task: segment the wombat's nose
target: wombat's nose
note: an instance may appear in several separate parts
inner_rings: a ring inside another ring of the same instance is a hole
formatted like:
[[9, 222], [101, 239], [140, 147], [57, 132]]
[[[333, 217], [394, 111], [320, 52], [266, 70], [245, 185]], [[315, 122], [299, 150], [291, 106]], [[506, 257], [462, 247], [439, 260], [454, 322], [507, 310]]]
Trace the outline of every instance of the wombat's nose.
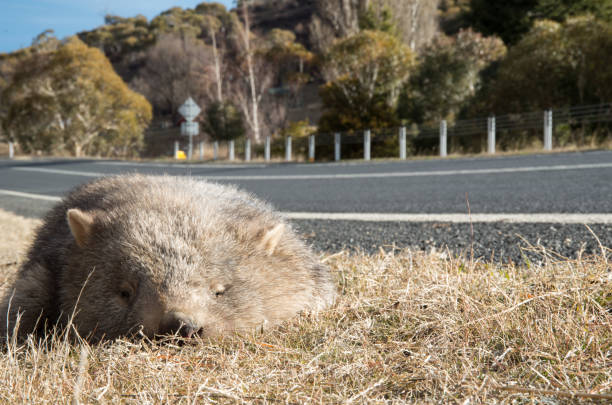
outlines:
[[164, 318], [163, 324], [161, 325], [160, 332], [163, 334], [176, 334], [179, 336], [186, 338], [190, 338], [196, 335], [200, 332], [202, 328], [194, 323], [192, 320], [182, 314], [178, 313], [168, 313]]

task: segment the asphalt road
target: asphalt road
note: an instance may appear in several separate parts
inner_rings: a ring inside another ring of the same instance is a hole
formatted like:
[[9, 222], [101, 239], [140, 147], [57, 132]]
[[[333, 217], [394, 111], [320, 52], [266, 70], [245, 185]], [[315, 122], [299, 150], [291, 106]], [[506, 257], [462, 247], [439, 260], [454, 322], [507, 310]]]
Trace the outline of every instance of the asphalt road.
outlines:
[[393, 246], [443, 250], [456, 254], [474, 252], [476, 257], [506, 261], [541, 260], [542, 254], [525, 252], [522, 248], [530, 244], [542, 246], [565, 256], [601, 252], [597, 237], [604, 246], [612, 246], [612, 151], [575, 153], [383, 162], [326, 164], [198, 164], [194, 165], [85, 160], [0, 161], [0, 208], [30, 217], [40, 217], [54, 204], [56, 199], [73, 187], [98, 176], [133, 172], [201, 177], [223, 183], [233, 183], [272, 203], [276, 208], [288, 214], [296, 226], [318, 250], [334, 251], [344, 248], [372, 251]]

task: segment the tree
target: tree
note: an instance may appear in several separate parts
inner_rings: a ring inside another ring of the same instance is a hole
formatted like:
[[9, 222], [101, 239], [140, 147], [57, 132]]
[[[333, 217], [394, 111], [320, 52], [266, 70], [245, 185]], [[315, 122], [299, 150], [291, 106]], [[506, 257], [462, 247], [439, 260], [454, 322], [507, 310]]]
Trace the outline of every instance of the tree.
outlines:
[[453, 35], [458, 34], [459, 30], [469, 28], [469, 23], [467, 17], [470, 10], [470, 0], [441, 0], [438, 9], [438, 17], [440, 28], [446, 35]]
[[214, 102], [209, 105], [205, 111], [205, 117], [204, 128], [210, 135], [213, 140], [222, 141], [232, 140], [244, 136], [245, 132], [243, 118], [241, 112], [232, 104], [228, 102]]
[[289, 106], [297, 103], [300, 96], [300, 91], [310, 78], [307, 68], [314, 60], [314, 54], [305, 49], [302, 45], [296, 42], [295, 34], [289, 30], [273, 29], [265, 37], [260, 38], [257, 54], [263, 64], [267, 66], [268, 72], [273, 74], [271, 85], [262, 99], [261, 108], [262, 122], [271, 134], [280, 134], [289, 122]]
[[588, 14], [594, 15], [597, 19], [612, 23], [612, 0], [539, 0], [534, 13], [535, 17], [541, 19], [550, 19], [559, 22], [563, 22], [569, 17], [573, 17]]
[[3, 122], [4, 126], [14, 133], [19, 143], [26, 151], [41, 150], [49, 152], [59, 152], [69, 149], [77, 156], [96, 153], [124, 155], [140, 146], [143, 131], [151, 120], [151, 107], [144, 97], [130, 90], [114, 71], [108, 59], [97, 49], [89, 47], [73, 36], [56, 50], [34, 52], [32, 57], [22, 60], [12, 82], [2, 95], [10, 102], [9, 112]]
[[502, 0], [472, 0], [470, 5], [469, 22], [475, 30], [487, 35], [497, 35], [501, 37], [506, 44], [513, 44], [517, 42], [521, 36], [528, 32], [533, 21], [530, 13], [537, 5], [538, 0], [518, 0], [510, 2]]
[[380, 31], [392, 34], [396, 33], [397, 28], [392, 20], [393, 16], [392, 12], [388, 6], [384, 5], [381, 7], [375, 7], [369, 3], [368, 7], [360, 12], [359, 21], [359, 26], [361, 30], [373, 30]]
[[[231, 89], [233, 98], [242, 111], [251, 137], [257, 142], [261, 142], [263, 131], [267, 129], [269, 133], [273, 133], [282, 127], [286, 119], [287, 106], [281, 103], [282, 99], [274, 96], [275, 90], [283, 90], [284, 82], [288, 82], [296, 89], [303, 84], [305, 76], [303, 70], [304, 64], [312, 59], [313, 55], [302, 46], [295, 42], [295, 35], [289, 31], [279, 30], [273, 30], [263, 37], [254, 35], [250, 30], [249, 12], [245, 1], [242, 5], [242, 16], [245, 24], [238, 24], [237, 58], [240, 63], [235, 65], [233, 72], [234, 78]], [[298, 66], [297, 73], [291, 66]], [[276, 83], [276, 88], [271, 88]]]
[[486, 35], [499, 35], [506, 44], [515, 44], [530, 30], [536, 20], [548, 19], [558, 22], [563, 22], [569, 17], [590, 13], [605, 21], [612, 22], [612, 0], [518, 0], [509, 2], [504, 0], [471, 0], [471, 11], [468, 18], [474, 29]]
[[155, 34], [150, 28], [146, 17], [139, 15], [135, 17], [128, 18], [112, 15], [105, 15], [105, 24], [91, 31], [86, 31], [78, 34], [80, 39], [88, 45], [102, 49], [111, 62], [116, 65], [121, 63], [128, 55], [145, 49], [155, 41]]
[[345, 38], [357, 34], [360, 29], [359, 24], [360, 12], [366, 8], [367, 0], [314, 0], [314, 6], [315, 12], [309, 25], [310, 41], [317, 52], [325, 52], [333, 43], [338, 38]]
[[501, 63], [495, 79], [486, 90], [488, 104], [494, 110], [501, 112], [521, 112], [546, 109], [555, 106], [563, 106], [609, 102], [612, 97], [612, 75], [609, 70], [612, 63], [612, 24], [597, 19], [591, 16], [570, 18], [563, 24], [548, 20], [536, 22], [532, 30], [508, 52], [507, 56]]
[[412, 49], [416, 50], [429, 43], [438, 30], [437, 14], [439, 0], [314, 0], [315, 13], [309, 25], [310, 41], [317, 51], [326, 51], [336, 39], [349, 37], [356, 34], [361, 30], [380, 30], [395, 34]]
[[182, 37], [174, 34], [161, 36], [155, 45], [148, 50], [144, 57], [144, 65], [131, 83], [132, 87], [144, 94], [153, 105], [157, 114], [178, 118], [177, 113], [179, 106], [191, 95], [198, 103], [203, 104], [213, 99], [215, 81], [213, 67], [213, 51], [201, 41], [191, 37]]
[[211, 40], [215, 82], [216, 86], [216, 102], [223, 102], [223, 78], [222, 73], [224, 52], [220, 50], [217, 41], [217, 33], [222, 28], [222, 24], [220, 20], [214, 16], [206, 15], [204, 21], [206, 31]]
[[389, 10], [392, 22], [396, 28], [397, 34], [402, 41], [415, 51], [419, 50], [424, 46], [429, 44], [439, 30], [438, 15], [438, 8], [439, 0], [370, 0], [374, 8], [380, 10], [379, 13]]
[[462, 109], [479, 90], [482, 83], [481, 72], [491, 64], [505, 55], [506, 49], [501, 39], [494, 37], [485, 37], [470, 30], [462, 30], [454, 37], [438, 36], [434, 42], [425, 48], [419, 58], [419, 64], [417, 70], [403, 90], [398, 111], [400, 117], [420, 124], [425, 123], [436, 123], [443, 119], [453, 121]]
[[324, 111], [319, 123], [320, 129], [326, 131], [356, 130], [367, 128], [380, 128], [397, 124], [396, 111], [398, 95], [414, 66], [414, 57], [410, 49], [394, 36], [382, 32], [366, 30], [356, 35], [340, 41], [334, 45], [326, 56], [323, 71], [327, 82], [321, 89], [320, 93], [323, 101]]
[[254, 59], [255, 57], [254, 49], [252, 45], [251, 31], [248, 7], [246, 2], [242, 2], [242, 16], [244, 20], [243, 25], [240, 25], [239, 32], [239, 42], [242, 47], [243, 69], [243, 76], [244, 80], [247, 84], [247, 94], [239, 89], [237, 93], [239, 97], [243, 113], [250, 128], [255, 142], [260, 142], [262, 138], [261, 133], [261, 119], [259, 109], [259, 105], [264, 94], [263, 90], [268, 87], [266, 83], [270, 76], [260, 65], [256, 67]]
[[214, 73], [216, 88], [216, 100], [223, 103], [224, 97], [224, 70], [228, 35], [234, 30], [235, 20], [222, 4], [216, 3], [200, 3], [194, 10], [203, 16], [203, 20], [202, 24], [203, 30], [203, 37], [210, 41], [213, 54], [213, 59]]
[[[7, 90], [13, 81], [16, 75], [25, 69], [29, 69], [36, 68], [36, 64], [31, 63], [34, 54], [42, 54], [54, 51], [59, 47], [60, 42], [54, 35], [52, 30], [45, 30], [34, 38], [32, 45], [9, 54], [0, 54], [0, 95], [9, 96]], [[7, 118], [10, 111], [10, 99], [0, 103], [0, 139], [5, 139], [9, 141], [15, 141], [15, 137], [14, 128], [2, 124], [8, 122]]]
[[202, 33], [204, 16], [190, 9], [183, 9], [179, 7], [174, 7], [163, 12], [152, 20], [150, 24], [150, 30], [158, 35], [173, 34], [182, 37], [187, 37], [198, 38]]

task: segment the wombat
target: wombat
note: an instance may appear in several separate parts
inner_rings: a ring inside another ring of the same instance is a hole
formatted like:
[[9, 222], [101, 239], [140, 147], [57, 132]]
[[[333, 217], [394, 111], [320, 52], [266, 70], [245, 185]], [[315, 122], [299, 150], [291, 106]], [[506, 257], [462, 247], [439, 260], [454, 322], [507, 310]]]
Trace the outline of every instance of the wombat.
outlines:
[[0, 307], [0, 332], [4, 337], [12, 334], [19, 316], [18, 336], [42, 331], [53, 325], [65, 326], [71, 320], [80, 335], [89, 339], [114, 338], [141, 332], [147, 336], [178, 334], [184, 337], [207, 336], [274, 323], [292, 316], [303, 310], [320, 310], [332, 304], [336, 292], [329, 271], [277, 213], [267, 204], [236, 188], [193, 179], [167, 176], [120, 175], [98, 179], [74, 189], [46, 217], [28, 254], [27, 260], [19, 270]]

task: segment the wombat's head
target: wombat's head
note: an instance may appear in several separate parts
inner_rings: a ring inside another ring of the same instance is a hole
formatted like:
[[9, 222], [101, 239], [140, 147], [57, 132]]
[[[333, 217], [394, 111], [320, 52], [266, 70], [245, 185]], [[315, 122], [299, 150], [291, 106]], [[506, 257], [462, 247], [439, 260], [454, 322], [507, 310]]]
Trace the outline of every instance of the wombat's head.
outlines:
[[74, 315], [74, 323], [81, 335], [93, 338], [112, 338], [140, 331], [148, 336], [177, 333], [188, 338], [194, 334], [209, 335], [229, 330], [254, 326], [288, 317], [303, 309], [321, 307], [323, 303], [315, 302], [315, 281], [311, 273], [319, 265], [299, 244], [294, 246], [294, 236], [283, 222], [264, 226], [247, 225], [238, 227], [209, 218], [205, 220], [196, 213], [154, 209], [111, 213], [70, 209], [67, 213], [68, 224], [74, 240], [60, 294], [63, 317]]

